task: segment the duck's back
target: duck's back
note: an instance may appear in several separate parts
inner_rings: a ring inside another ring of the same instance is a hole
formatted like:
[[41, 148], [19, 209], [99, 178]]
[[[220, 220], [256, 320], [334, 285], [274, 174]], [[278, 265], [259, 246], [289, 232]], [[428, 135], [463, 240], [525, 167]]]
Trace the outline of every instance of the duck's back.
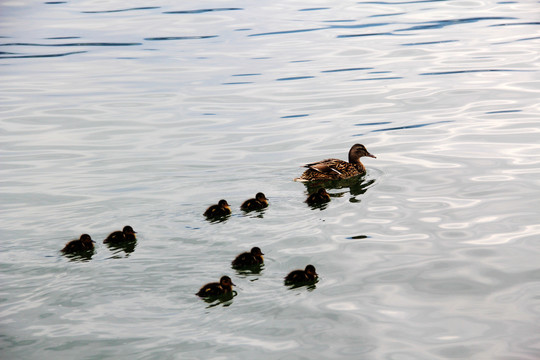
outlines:
[[196, 295], [202, 297], [209, 297], [222, 295], [225, 291], [219, 283], [210, 283], [203, 286]]
[[209, 217], [217, 217], [224, 216], [230, 214], [230, 210], [229, 210], [218, 205], [212, 205], [205, 211], [204, 216]]
[[300, 178], [300, 180], [310, 181], [311, 180], [333, 180], [344, 179], [359, 175], [365, 172], [365, 169], [361, 163], [357, 164], [353, 164], [339, 159], [326, 159], [321, 161], [304, 165], [309, 168], [304, 172]]
[[268, 206], [267, 205], [253, 198], [254, 199], [249, 199], [244, 202], [241, 206], [241, 209], [244, 210], [259, 210], [264, 208]]
[[116, 243], [125, 241], [125, 237], [123, 232], [121, 231], [116, 231], [112, 233], [108, 235], [108, 236], [104, 241], [104, 243]]
[[65, 245], [65, 246], [61, 251], [64, 253], [71, 253], [85, 251], [93, 250], [93, 246], [87, 244], [80, 240], [74, 240], [69, 242]]
[[295, 270], [290, 273], [286, 276], [285, 281], [287, 283], [298, 283], [305, 282], [309, 281], [309, 278], [304, 270]]
[[239, 255], [234, 259], [232, 263], [233, 267], [242, 267], [253, 266], [257, 265], [261, 263], [253, 254], [247, 252]]

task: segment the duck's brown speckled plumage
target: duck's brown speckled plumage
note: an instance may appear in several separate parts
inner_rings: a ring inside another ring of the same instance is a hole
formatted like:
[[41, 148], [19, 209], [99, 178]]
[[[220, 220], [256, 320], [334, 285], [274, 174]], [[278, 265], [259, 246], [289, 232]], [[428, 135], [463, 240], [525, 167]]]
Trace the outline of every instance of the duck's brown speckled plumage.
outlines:
[[209, 283], [203, 286], [196, 294], [197, 296], [202, 297], [215, 297], [223, 295], [232, 292], [232, 286], [235, 285], [232, 281], [230, 277], [226, 276], [222, 276], [219, 283], [217, 282]]
[[259, 210], [267, 207], [268, 205], [268, 200], [262, 192], [260, 192], [256, 194], [255, 198], [253, 198], [246, 200], [241, 206], [241, 210], [246, 211]]
[[333, 158], [307, 164], [303, 167], [309, 168], [299, 177], [294, 180], [299, 181], [330, 180], [336, 180], [345, 179], [366, 173], [364, 165], [360, 162], [360, 158], [365, 156], [375, 158], [377, 158], [368, 152], [364, 145], [360, 144], [354, 144], [349, 151], [348, 162], [343, 160]]
[[79, 239], [71, 240], [73, 241], [68, 242], [65, 246], [61, 251], [66, 254], [68, 254], [94, 250], [94, 242], [88, 234], [82, 234]]
[[252, 267], [263, 264], [264, 260], [263, 255], [264, 255], [259, 247], [253, 247], [250, 252], [245, 252], [237, 256], [232, 262], [233, 268], [246, 268]]
[[318, 191], [312, 194], [307, 198], [306, 203], [309, 205], [317, 205], [326, 203], [330, 201], [330, 196], [324, 188], [320, 188]]
[[105, 243], [114, 244], [126, 242], [131, 242], [136, 241], [136, 233], [130, 225], [124, 227], [122, 231], [115, 231], [108, 235], [106, 239], [102, 242]]
[[226, 200], [222, 199], [216, 204], [211, 206], [204, 212], [204, 216], [205, 216], [210, 219], [214, 219], [226, 216], [231, 214], [230, 206], [229, 205]]
[[318, 277], [315, 267], [312, 265], [307, 265], [304, 270], [295, 270], [289, 273], [285, 278], [285, 285], [299, 285], [307, 283], [314, 282]]

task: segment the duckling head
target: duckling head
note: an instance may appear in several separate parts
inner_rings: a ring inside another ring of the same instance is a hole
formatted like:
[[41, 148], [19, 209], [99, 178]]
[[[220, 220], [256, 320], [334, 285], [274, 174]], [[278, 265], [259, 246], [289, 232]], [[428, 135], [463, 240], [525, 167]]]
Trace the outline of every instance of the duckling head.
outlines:
[[259, 247], [253, 247], [250, 252], [253, 256], [258, 257], [262, 257], [262, 255], [264, 255]]
[[305, 269], [305, 272], [309, 275], [313, 276], [317, 276], [316, 270], [314, 266], [312, 265], [307, 265]]
[[229, 209], [230, 211], [230, 207], [227, 201], [223, 199], [218, 202], [219, 207]]
[[136, 234], [136, 233], [131, 226], [128, 225], [123, 228], [122, 232], [127, 235], [132, 235]]
[[265, 196], [264, 193], [260, 192], [258, 192], [255, 197], [256, 200], [263, 203], [267, 204], [268, 200]]
[[232, 285], [236, 286], [232, 281], [230, 277], [228, 276], [222, 276], [220, 280], [220, 285], [226, 287], [231, 287]]
[[91, 235], [86, 234], [82, 234], [80, 237], [80, 239], [83, 243], [87, 243], [89, 244], [94, 243], [96, 242], [92, 240], [90, 236]]

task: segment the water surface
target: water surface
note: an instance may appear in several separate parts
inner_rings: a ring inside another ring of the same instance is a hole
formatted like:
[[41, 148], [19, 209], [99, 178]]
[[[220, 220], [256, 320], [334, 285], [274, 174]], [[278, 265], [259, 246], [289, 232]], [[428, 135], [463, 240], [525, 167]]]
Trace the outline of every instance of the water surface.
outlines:
[[[539, 181], [540, 155], [539, 128], [540, 102], [538, 2], [528, 1], [468, 1], [222, 2], [141, 2], [59, 1], [31, 3], [13, 1], [0, 4], [1, 246], [0, 353], [4, 359], [119, 359], [209, 359], [242, 358], [294, 359], [537, 359], [540, 355]], [[349, 147], [356, 142], [364, 144], [378, 159], [366, 159], [367, 174], [348, 187], [329, 189], [333, 199], [327, 206], [313, 209], [304, 204], [309, 189], [291, 180], [302, 173], [302, 164], [330, 157], [346, 158]], [[233, 300], [208, 304], [194, 296], [201, 285], [228, 273], [237, 285]], [[59, 253], [65, 242], [88, 232], [98, 243], [91, 259], [69, 259]], [[238, 272], [229, 267], [236, 254], [260, 245], [267, 261], [259, 273]], [[321, 278], [315, 287], [290, 289], [281, 282], [288, 271], [314, 263]], [[138, 243], [132, 248], [110, 248], [101, 242], [107, 234], [128, 224], [138, 231]], [[225, 222], [208, 222], [202, 216], [205, 208], [225, 197], [234, 211]], [[266, 193], [271, 205], [263, 213], [242, 213], [239, 204], [259, 191]]]

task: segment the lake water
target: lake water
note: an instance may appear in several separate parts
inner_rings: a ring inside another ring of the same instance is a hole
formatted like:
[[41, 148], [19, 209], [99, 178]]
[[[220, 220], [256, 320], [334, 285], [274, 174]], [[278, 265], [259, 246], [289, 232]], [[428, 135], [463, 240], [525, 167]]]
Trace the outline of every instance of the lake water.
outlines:
[[[2, 219], [0, 227], [0, 358], [5, 359], [534, 359], [540, 358], [540, 15], [537, 1], [259, 1], [60, 1], [34, 2], [13, 0], [0, 3], [0, 159]], [[302, 164], [330, 157], [344, 158], [353, 143], [363, 143], [378, 159], [365, 158], [367, 174], [349, 187], [329, 189], [333, 200], [325, 207], [312, 209], [304, 203], [309, 190], [292, 179], [302, 174]], [[204, 284], [231, 275], [237, 295], [230, 301], [207, 303], [193, 295]], [[265, 266], [259, 274], [234, 271], [229, 265], [235, 255], [259, 245], [265, 254]], [[65, 243], [85, 232], [98, 242], [92, 259], [68, 259], [59, 252]], [[311, 262], [321, 277], [315, 287], [290, 289], [283, 285], [284, 275]], [[109, 233], [129, 224], [139, 233], [135, 249], [109, 248], [101, 242]], [[207, 222], [201, 213], [222, 198], [229, 200], [234, 212], [225, 222]], [[239, 204], [259, 191], [266, 193], [271, 205], [262, 213], [242, 214]]]

